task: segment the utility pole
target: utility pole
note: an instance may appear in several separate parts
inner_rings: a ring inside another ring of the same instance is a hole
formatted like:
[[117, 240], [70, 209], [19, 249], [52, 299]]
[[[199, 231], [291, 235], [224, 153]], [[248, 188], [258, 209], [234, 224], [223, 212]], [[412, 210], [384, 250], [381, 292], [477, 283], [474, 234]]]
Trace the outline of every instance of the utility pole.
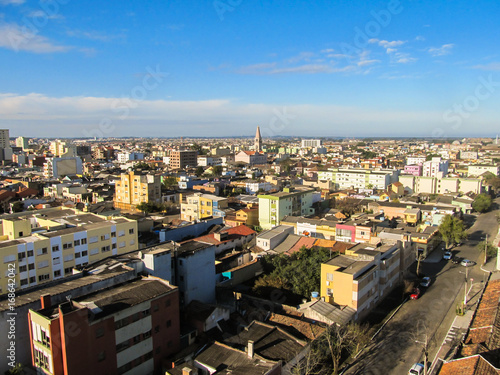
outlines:
[[485, 251], [484, 257], [484, 261], [483, 265], [486, 264], [487, 260], [487, 256], [488, 244], [488, 235], [486, 234], [485, 244], [485, 248], [484, 253]]

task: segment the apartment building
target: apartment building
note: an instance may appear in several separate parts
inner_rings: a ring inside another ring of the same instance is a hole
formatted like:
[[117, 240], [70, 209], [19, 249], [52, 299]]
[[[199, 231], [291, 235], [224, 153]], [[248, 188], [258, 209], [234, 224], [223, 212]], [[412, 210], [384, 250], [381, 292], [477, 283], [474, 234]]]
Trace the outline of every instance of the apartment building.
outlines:
[[416, 176], [421, 176], [422, 174], [422, 165], [405, 165], [404, 169], [404, 173], [406, 174], [410, 174]]
[[161, 184], [159, 175], [143, 174], [137, 174], [132, 171], [121, 175], [120, 180], [116, 182], [114, 201], [115, 209], [134, 210], [137, 205], [143, 202], [148, 203], [148, 202], [159, 203], [161, 200]]
[[427, 177], [442, 177], [446, 176], [448, 172], [449, 162], [448, 160], [442, 160], [441, 157], [434, 157], [429, 161], [424, 161], [422, 169], [422, 176]]
[[83, 172], [83, 164], [81, 158], [76, 156], [74, 157], [62, 157], [46, 158], [45, 162], [43, 165], [43, 173], [44, 177], [48, 179], [57, 178], [64, 176], [70, 176], [81, 175]]
[[118, 162], [123, 163], [130, 162], [128, 161], [144, 160], [144, 153], [136, 152], [122, 152], [124, 153], [119, 153], [116, 155], [117, 159]]
[[[117, 255], [136, 250], [138, 246], [137, 222], [122, 217], [110, 219], [92, 214], [77, 213], [77, 211], [65, 209], [54, 209], [43, 213], [23, 216], [12, 215], [2, 220], [2, 234], [0, 242], [1, 255], [3, 260], [0, 264], [0, 274], [6, 275], [14, 269], [15, 289], [25, 289], [69, 276], [73, 273], [73, 268], [95, 262], [112, 255]], [[3, 276], [0, 280], [0, 294], [6, 293], [9, 279]]]
[[55, 375], [100, 374], [160, 374], [162, 369], [162, 360], [178, 351], [180, 343], [180, 330], [178, 296], [178, 288], [163, 280], [154, 278], [143, 278], [63, 302], [53, 306], [50, 295], [41, 295], [41, 309], [29, 311], [30, 335], [32, 350], [32, 364], [39, 373]]
[[407, 165], [423, 165], [426, 160], [426, 157], [424, 156], [409, 156], [411, 157], [407, 157]]
[[357, 319], [362, 319], [400, 282], [401, 267], [400, 250], [397, 244], [394, 245], [384, 245], [377, 248], [365, 247], [361, 245], [346, 251], [346, 255], [339, 255], [321, 265], [321, 296], [327, 302], [331, 304], [351, 307], [355, 310]]
[[75, 146], [63, 141], [57, 140], [50, 142], [49, 150], [54, 157], [61, 157], [59, 158], [68, 157], [73, 157], [77, 156], [76, 150]]
[[9, 129], [0, 129], [0, 160], [11, 160], [13, 152], [11, 146], [10, 148], [10, 144]]
[[258, 151], [241, 151], [235, 155], [235, 162], [240, 162], [245, 163], [250, 165], [261, 164], [266, 164], [267, 162], [267, 156], [265, 153]]
[[333, 168], [326, 171], [318, 171], [318, 180], [330, 180], [334, 185], [335, 189], [339, 190], [355, 188], [363, 189], [374, 188], [385, 190], [389, 184], [397, 181], [399, 171], [390, 169], [341, 169]]
[[183, 169], [189, 167], [193, 168], [198, 165], [197, 155], [197, 151], [189, 150], [174, 150], [170, 152], [170, 169]]
[[415, 194], [423, 193], [432, 194], [461, 193], [465, 194], [471, 192], [478, 194], [482, 192], [482, 183], [480, 178], [463, 178], [441, 177], [430, 177], [407, 175], [399, 175], [399, 181], [403, 184], [405, 192], [409, 194], [417, 193]]
[[196, 193], [195, 194], [187, 196], [185, 200], [181, 204], [181, 219], [188, 221], [198, 220], [213, 216], [216, 217], [222, 217], [226, 215], [224, 211], [228, 206], [228, 198], [220, 197], [210, 194]]
[[281, 192], [264, 195], [258, 195], [259, 201], [259, 224], [264, 229], [268, 229], [280, 225], [281, 220], [287, 215], [296, 216], [306, 216], [314, 214], [314, 210], [312, 207], [314, 189], [303, 187], [287, 187]]
[[16, 147], [21, 147], [23, 151], [27, 150], [29, 148], [28, 139], [24, 137], [19, 137], [17, 138], [16, 139]]
[[467, 176], [479, 176], [486, 172], [489, 172], [496, 176], [499, 176], [500, 172], [500, 167], [497, 165], [485, 165], [475, 164], [477, 165], [472, 165], [468, 166], [468, 169]]
[[301, 141], [301, 148], [309, 148], [322, 147], [322, 140], [316, 139], [304, 139], [302, 140]]

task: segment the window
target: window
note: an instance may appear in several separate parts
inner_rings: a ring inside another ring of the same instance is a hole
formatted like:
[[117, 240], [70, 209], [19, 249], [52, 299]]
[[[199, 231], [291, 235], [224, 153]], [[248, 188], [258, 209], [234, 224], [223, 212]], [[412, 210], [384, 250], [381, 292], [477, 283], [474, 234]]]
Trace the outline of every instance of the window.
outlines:
[[[19, 266], [19, 272], [26, 272], [27, 270], [27, 266], [25, 265], [21, 266]], [[21, 285], [23, 285], [22, 283]]]
[[160, 329], [160, 326], [158, 325], [156, 326], [155, 327], [155, 333], [159, 333]]
[[99, 253], [99, 249], [95, 248], [96, 249], [91, 249], [90, 251], [90, 255], [95, 255]]
[[67, 243], [63, 244], [63, 249], [69, 249], [73, 248], [73, 243], [69, 242], [71, 243]]
[[47, 260], [39, 262], [38, 263], [37, 268], [41, 269], [42, 268], [48, 267], [49, 263], [49, 261]]
[[81, 253], [77, 252], [76, 254], [75, 252], [75, 258], [80, 258], [81, 257]]
[[34, 255], [34, 251], [32, 250], [28, 250], [27, 252], [27, 256], [29, 257], [33, 257]]
[[61, 275], [61, 270], [58, 270], [54, 271], [54, 277], [60, 277]]
[[111, 232], [111, 237], [114, 238], [116, 237], [116, 230], [115, 232]]
[[108, 245], [109, 246], [104, 246], [101, 248], [101, 252], [105, 252], [110, 251], [110, 246]]
[[132, 228], [133, 229], [129, 229], [129, 234], [134, 234], [134, 229]]
[[327, 273], [326, 277], [327, 275], [327, 280], [332, 281], [333, 281], [333, 274], [331, 273]]
[[33, 270], [35, 269], [35, 265], [34, 263], [30, 263], [29, 265], [28, 263], [28, 270]]
[[32, 276], [34, 277], [30, 277], [29, 280], [30, 284], [36, 283], [36, 276]]
[[111, 247], [112, 249], [116, 249], [117, 247], [116, 243], [113, 243]]
[[66, 262], [68, 261], [72, 261], [74, 258], [73, 259], [73, 254], [68, 254], [70, 255], [66, 255], [64, 258], [65, 263]]
[[167, 327], [171, 327], [172, 323], [171, 320], [168, 320], [166, 323], [166, 327], [169, 328]]
[[56, 252], [59, 251], [59, 245], [56, 245], [52, 246], [52, 252]]
[[104, 361], [106, 357], [105, 352], [106, 351], [102, 351], [98, 354], [98, 358], [97, 358], [99, 362]]
[[133, 338], [133, 343], [136, 344], [141, 341], [141, 335], [138, 335]]
[[125, 231], [121, 230], [123, 231], [119, 231], [118, 236], [120, 237], [125, 235]]
[[86, 256], [88, 255], [88, 251], [82, 251], [81, 255], [83, 256], [81, 257]]
[[81, 244], [83, 245], [87, 244], [87, 240], [88, 239], [84, 238], [82, 239], [81, 240]]
[[53, 257], [53, 265], [57, 265], [60, 264], [60, 259], [59, 257], [55, 257], [54, 259]]
[[130, 340], [125, 340], [125, 341], [116, 345], [116, 351], [117, 353], [122, 351], [126, 349], [130, 346], [129, 341]]
[[69, 268], [65, 268], [64, 271], [65, 275], [70, 274], [72, 274], [73, 267], [67, 267]]
[[23, 261], [26, 257], [26, 253], [24, 252], [18, 254], [18, 258], [19, 262]]
[[44, 281], [50, 279], [50, 275], [48, 274], [42, 274], [44, 275], [40, 275], [38, 278], [38, 280], [39, 282]]
[[147, 338], [151, 337], [152, 332], [151, 331], [150, 329], [149, 331], [148, 331], [144, 333], [143, 334], [143, 339], [147, 339]]
[[98, 242], [98, 237], [96, 236], [91, 237], [89, 239], [89, 243], [93, 243]]
[[74, 243], [75, 248], [76, 246], [80, 246], [80, 240], [75, 240]]
[[96, 338], [100, 338], [100, 337], [104, 336], [104, 328], [102, 327], [100, 327], [96, 329]]
[[146, 317], [144, 316], [149, 316], [150, 314], [150, 309], [145, 309], [147, 310], [142, 311], [143, 316]]
[[20, 281], [20, 285], [23, 286], [28, 285], [28, 279], [21, 279]]

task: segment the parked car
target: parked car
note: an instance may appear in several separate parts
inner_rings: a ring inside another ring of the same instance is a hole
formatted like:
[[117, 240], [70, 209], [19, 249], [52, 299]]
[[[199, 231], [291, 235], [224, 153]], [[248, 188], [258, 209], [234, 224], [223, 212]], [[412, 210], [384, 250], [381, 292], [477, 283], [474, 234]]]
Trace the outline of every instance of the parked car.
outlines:
[[443, 259], [445, 260], [449, 260], [452, 259], [452, 252], [448, 251], [446, 251], [443, 255]]
[[422, 363], [415, 363], [411, 368], [408, 373], [410, 375], [420, 375], [424, 373], [424, 364]]
[[464, 259], [459, 263], [463, 266], [466, 267], [472, 266], [476, 263], [475, 262], [468, 259]]
[[425, 287], [429, 287], [429, 286], [431, 282], [431, 278], [429, 277], [423, 277], [422, 281], [420, 282], [420, 286]]
[[418, 299], [420, 296], [421, 292], [419, 288], [414, 288], [414, 289], [411, 295], [410, 296], [411, 299], [414, 300]]
[[452, 260], [453, 263], [456, 264], [460, 264], [464, 259], [463, 257], [453, 257]]

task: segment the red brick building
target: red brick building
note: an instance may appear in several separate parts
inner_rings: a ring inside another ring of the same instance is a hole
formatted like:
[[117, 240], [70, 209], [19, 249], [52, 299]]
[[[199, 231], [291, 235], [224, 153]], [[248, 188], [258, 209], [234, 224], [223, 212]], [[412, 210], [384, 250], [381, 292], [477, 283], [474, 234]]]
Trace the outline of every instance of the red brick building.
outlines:
[[162, 373], [162, 361], [179, 350], [180, 336], [178, 289], [163, 280], [150, 277], [137, 280], [81, 297], [76, 300], [70, 300], [56, 306], [51, 306], [50, 295], [41, 295], [42, 307], [39, 311], [30, 310], [29, 314], [32, 363], [42, 373], [58, 375], [76, 374], [131, 374]]

